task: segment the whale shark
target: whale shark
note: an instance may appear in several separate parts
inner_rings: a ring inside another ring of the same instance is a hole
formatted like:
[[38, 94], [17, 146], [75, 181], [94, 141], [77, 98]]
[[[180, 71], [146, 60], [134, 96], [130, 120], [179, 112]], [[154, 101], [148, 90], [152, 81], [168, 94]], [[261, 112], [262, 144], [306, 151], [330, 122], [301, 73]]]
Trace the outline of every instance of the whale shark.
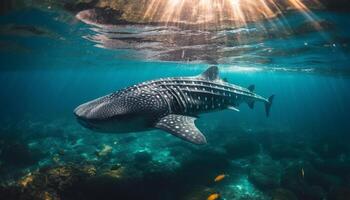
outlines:
[[79, 123], [83, 126], [94, 131], [112, 133], [124, 133], [144, 131], [155, 129], [160, 129], [184, 140], [196, 144], [206, 144], [207, 140], [194, 123], [199, 114], [227, 109], [238, 111], [240, 103], [247, 103], [250, 108], [254, 108], [254, 102], [264, 102], [266, 115], [269, 116], [271, 106], [275, 95], [265, 98], [253, 92], [256, 86], [252, 85], [246, 88], [229, 83], [219, 77], [219, 71], [217, 66], [212, 66], [199, 75], [195, 76], [185, 77], [163, 78], [149, 81], [134, 85], [110, 94], [85, 103], [75, 108], [74, 113]]

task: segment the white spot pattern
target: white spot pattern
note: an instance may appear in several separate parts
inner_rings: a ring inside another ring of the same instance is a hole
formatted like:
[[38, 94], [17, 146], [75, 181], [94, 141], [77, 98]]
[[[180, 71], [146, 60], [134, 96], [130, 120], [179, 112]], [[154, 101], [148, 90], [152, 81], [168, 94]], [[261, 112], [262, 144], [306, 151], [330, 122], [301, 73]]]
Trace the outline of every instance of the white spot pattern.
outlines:
[[[174, 135], [179, 137], [190, 142], [197, 144], [204, 144], [206, 143], [206, 139], [204, 135], [197, 129], [194, 123], [195, 118], [187, 116], [171, 114], [162, 118], [156, 125], [156, 127], [162, 129], [171, 133]], [[172, 122], [177, 122], [174, 124], [170, 122]]]

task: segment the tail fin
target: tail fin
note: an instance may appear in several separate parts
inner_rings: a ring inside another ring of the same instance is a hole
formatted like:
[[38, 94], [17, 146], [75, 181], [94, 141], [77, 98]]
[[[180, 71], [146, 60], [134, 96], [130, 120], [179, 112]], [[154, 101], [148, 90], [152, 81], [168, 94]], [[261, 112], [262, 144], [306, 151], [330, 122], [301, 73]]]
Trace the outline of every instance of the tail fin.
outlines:
[[268, 102], [265, 103], [265, 111], [267, 118], [269, 115], [271, 106], [273, 102], [274, 96], [275, 95], [271, 95], [268, 99]]

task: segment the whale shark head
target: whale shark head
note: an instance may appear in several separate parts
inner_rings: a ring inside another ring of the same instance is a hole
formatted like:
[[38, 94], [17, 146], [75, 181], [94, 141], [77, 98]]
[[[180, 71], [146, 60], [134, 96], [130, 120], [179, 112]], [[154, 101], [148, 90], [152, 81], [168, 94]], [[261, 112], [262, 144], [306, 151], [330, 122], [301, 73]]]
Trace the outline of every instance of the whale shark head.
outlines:
[[86, 128], [99, 132], [108, 132], [119, 133], [139, 131], [144, 130], [147, 125], [147, 118], [143, 117], [141, 112], [144, 105], [140, 104], [140, 101], [136, 98], [131, 99], [124, 96], [119, 96], [112, 94], [88, 102], [81, 105], [74, 109], [74, 113], [79, 123]]

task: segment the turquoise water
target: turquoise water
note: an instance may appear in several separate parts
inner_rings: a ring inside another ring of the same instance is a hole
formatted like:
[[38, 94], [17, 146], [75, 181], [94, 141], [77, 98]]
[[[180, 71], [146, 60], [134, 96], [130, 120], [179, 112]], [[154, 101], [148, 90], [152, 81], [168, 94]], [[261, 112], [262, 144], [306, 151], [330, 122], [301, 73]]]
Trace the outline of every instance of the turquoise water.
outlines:
[[[223, 33], [227, 36], [225, 45], [215, 40], [200, 42], [202, 49], [215, 45], [214, 52], [226, 51], [213, 55], [211, 47], [208, 55], [194, 56], [186, 51], [184, 56], [176, 57], [172, 49], [165, 49], [168, 44], [162, 40], [155, 44], [147, 41], [139, 42], [144, 46], [140, 47], [135, 38], [128, 40], [129, 47], [124, 48], [120, 34], [115, 33], [117, 28], [109, 29], [84, 24], [74, 18], [62, 19], [62, 15], [54, 12], [50, 13], [37, 10], [25, 10], [0, 16], [0, 53], [1, 115], [0, 119], [1, 131], [0, 177], [3, 183], [16, 181], [30, 172], [42, 177], [56, 167], [68, 167], [75, 178], [78, 169], [91, 165], [96, 171], [79, 188], [73, 178], [71, 185], [58, 189], [55, 184], [28, 188], [38, 193], [47, 191], [63, 199], [94, 199], [99, 197], [125, 199], [192, 199], [205, 199], [210, 193], [219, 192], [222, 199], [269, 199], [277, 194], [295, 196], [299, 199], [333, 199], [350, 194], [350, 150], [348, 146], [350, 127], [350, 92], [349, 66], [350, 60], [350, 30], [349, 13], [315, 12], [315, 21], [321, 23], [323, 28], [316, 31], [305, 17], [297, 13], [289, 13], [275, 28], [270, 27], [264, 37], [258, 34], [261, 30], [253, 24], [246, 29], [235, 29], [212, 33], [218, 37]], [[227, 78], [229, 82], [246, 87], [255, 83], [257, 93], [266, 96], [276, 94], [270, 117], [266, 119], [263, 104], [256, 104], [253, 111], [246, 105], [240, 105], [240, 112], [224, 111], [202, 115], [196, 122], [199, 128], [207, 137], [208, 145], [195, 146], [158, 130], [148, 132], [119, 135], [95, 133], [80, 126], [73, 115], [73, 109], [80, 104], [142, 81], [165, 77], [197, 75], [213, 64], [219, 65], [221, 77]], [[213, 183], [215, 176], [224, 173], [230, 175], [221, 182]], [[128, 31], [139, 31], [137, 36], [142, 38], [147, 30], [128, 27]], [[242, 43], [235, 41], [239, 35], [245, 35], [247, 39]], [[188, 49], [196, 53], [195, 48], [188, 45]], [[284, 34], [284, 28], [289, 30], [292, 34]], [[101, 34], [110, 40], [101, 40]], [[1, 189], [7, 195], [11, 192]], [[182, 43], [175, 40], [177, 46]]]

